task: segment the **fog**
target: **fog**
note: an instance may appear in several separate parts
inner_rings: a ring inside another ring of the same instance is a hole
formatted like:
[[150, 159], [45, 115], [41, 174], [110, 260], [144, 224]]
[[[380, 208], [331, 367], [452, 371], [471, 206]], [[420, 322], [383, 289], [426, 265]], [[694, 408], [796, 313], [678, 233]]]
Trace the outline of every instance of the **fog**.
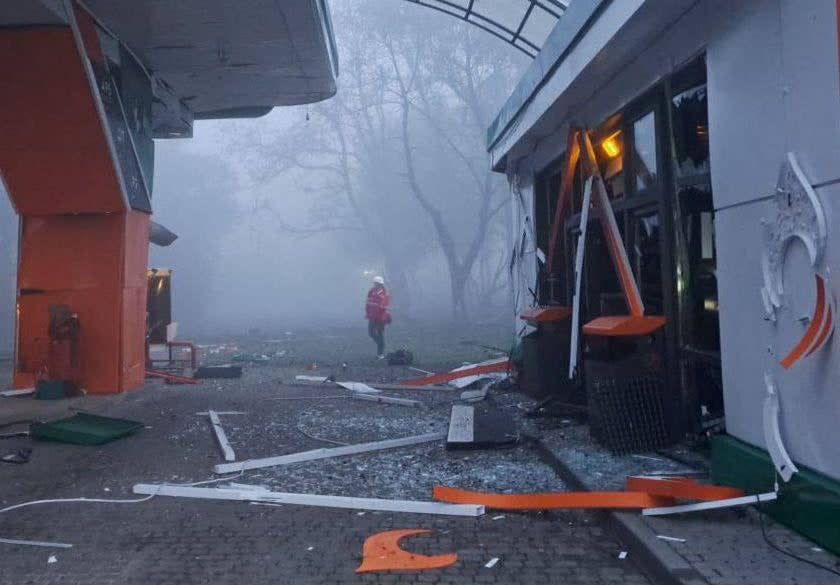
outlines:
[[[506, 43], [459, 20], [407, 3], [358, 0], [334, 0], [331, 5], [340, 63], [338, 96], [315, 105], [277, 109], [259, 119], [195, 122], [193, 139], [156, 141], [153, 218], [179, 235], [170, 248], [150, 247], [150, 267], [173, 269], [174, 317], [182, 337], [327, 324], [344, 325], [362, 322], [365, 294], [375, 273], [383, 276], [392, 295], [394, 319], [449, 323], [512, 318], [508, 285], [509, 194], [504, 176], [490, 172], [485, 143], [486, 129], [530, 61]], [[0, 295], [0, 329], [3, 351], [10, 348], [13, 314], [16, 222], [4, 195], [0, 207]]]

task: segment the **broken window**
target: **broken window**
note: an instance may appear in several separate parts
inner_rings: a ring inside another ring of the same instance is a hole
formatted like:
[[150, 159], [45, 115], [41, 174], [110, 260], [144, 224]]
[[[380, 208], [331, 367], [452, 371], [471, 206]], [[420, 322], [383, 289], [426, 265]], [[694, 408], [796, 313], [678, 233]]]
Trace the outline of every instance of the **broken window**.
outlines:
[[690, 88], [672, 98], [673, 141], [674, 149], [674, 174], [678, 181], [710, 172], [709, 163], [708, 106], [706, 83]]
[[633, 144], [635, 179], [636, 191], [643, 191], [655, 185], [657, 174], [656, 129], [655, 112], [650, 112], [633, 123]]
[[664, 314], [662, 272], [660, 242], [661, 226], [659, 211], [654, 210], [643, 212], [637, 212], [633, 218], [632, 242], [633, 248], [630, 255], [640, 294], [645, 307], [645, 313], [659, 315]]

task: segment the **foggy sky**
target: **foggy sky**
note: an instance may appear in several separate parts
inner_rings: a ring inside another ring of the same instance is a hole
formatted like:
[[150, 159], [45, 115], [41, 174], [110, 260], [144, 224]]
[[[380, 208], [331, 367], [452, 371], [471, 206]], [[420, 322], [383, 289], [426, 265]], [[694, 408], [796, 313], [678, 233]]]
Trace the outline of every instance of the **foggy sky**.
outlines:
[[[332, 193], [324, 190], [325, 178], [317, 173], [292, 172], [271, 177], [253, 170], [260, 166], [259, 151], [247, 145], [249, 140], [281, 141], [294, 128], [305, 128], [307, 114], [316, 122], [331, 102], [316, 105], [276, 109], [258, 120], [196, 121], [192, 140], [156, 140], [153, 219], [180, 235], [170, 248], [150, 247], [150, 267], [174, 269], [174, 312], [183, 336], [245, 331], [256, 326], [268, 331], [318, 324], [363, 324], [364, 296], [370, 285], [371, 273], [387, 275], [382, 252], [363, 231], [336, 231], [304, 237], [279, 228], [272, 215], [258, 208], [257, 202], [266, 200], [286, 224], [302, 226], [330, 214]], [[382, 175], [388, 177], [387, 190], [378, 198], [393, 207], [394, 233], [387, 244], [411, 260], [409, 283], [411, 294], [411, 318], [447, 320], [450, 303], [449, 282], [443, 258], [431, 234], [432, 224], [406, 192], [404, 172], [396, 172], [383, 161]], [[418, 147], [423, 186], [435, 196], [453, 226], [456, 238], [469, 236], [475, 203], [465, 195], [464, 175], [457, 167], [458, 163], [443, 144], [425, 150], [441, 154], [437, 161]], [[394, 25], [392, 34], [436, 35], [440, 30], [473, 32], [468, 25], [427, 9], [403, 3], [355, 1], [364, 16], [364, 27]], [[16, 222], [5, 194], [0, 194], [0, 355], [10, 350], [13, 318]], [[346, 0], [332, 3], [339, 58], [342, 66], [352, 60], [350, 34], [375, 35], [374, 30], [360, 32], [344, 10], [351, 4]], [[482, 132], [467, 128], [448, 128], [476, 156], [485, 157]], [[516, 50], [491, 36], [481, 32], [475, 39], [488, 54], [507, 56]], [[512, 89], [512, 82], [484, 97], [483, 106], [492, 117]], [[529, 60], [514, 56], [509, 79], [516, 80]], [[503, 235], [496, 227], [489, 247], [501, 247]], [[417, 122], [417, 135], [425, 141], [434, 139]], [[504, 197], [506, 188], [503, 176], [497, 175]], [[395, 314], [400, 314], [400, 298], [394, 298]], [[340, 93], [344, 75], [338, 79]]]

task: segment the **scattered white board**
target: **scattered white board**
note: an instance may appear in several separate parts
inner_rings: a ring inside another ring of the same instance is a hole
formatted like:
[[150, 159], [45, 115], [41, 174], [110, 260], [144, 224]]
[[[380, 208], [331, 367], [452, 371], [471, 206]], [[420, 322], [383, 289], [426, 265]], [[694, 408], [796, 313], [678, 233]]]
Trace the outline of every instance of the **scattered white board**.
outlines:
[[769, 502], [777, 499], [777, 494], [773, 492], [763, 494], [734, 498], [691, 504], [653, 508], [646, 508], [641, 513], [646, 516], [659, 516], [699, 511], [734, 507], [755, 504], [761, 502]]
[[423, 406], [423, 403], [415, 400], [392, 397], [386, 396], [366, 394], [364, 393], [354, 393], [351, 398], [358, 400], [369, 401], [387, 404], [391, 404], [418, 408]]
[[341, 496], [273, 492], [263, 488], [251, 489], [235, 489], [194, 487], [159, 484], [136, 484], [133, 488], [134, 494], [193, 498], [258, 502], [279, 504], [300, 505], [362, 510], [440, 515], [477, 517], [484, 514], [484, 506], [468, 504], [451, 504], [432, 502], [345, 497]]
[[427, 434], [407, 437], [396, 439], [330, 448], [324, 448], [274, 457], [249, 460], [239, 462], [214, 465], [214, 472], [218, 474], [237, 472], [243, 470], [263, 468], [347, 455], [351, 455], [368, 452], [408, 446], [440, 440], [445, 437], [445, 433], [431, 433]]
[[225, 461], [232, 462], [236, 460], [235, 453], [230, 445], [223, 428], [222, 428], [220, 419], [217, 413], [213, 410], [209, 410], [208, 413], [215, 437], [224, 457]]
[[337, 385], [351, 391], [351, 392], [367, 394], [376, 394], [381, 393], [381, 390], [372, 387], [366, 384], [358, 382], [336, 382]]
[[42, 547], [53, 548], [73, 548], [72, 544], [65, 543], [51, 542], [37, 541], [21, 540], [0, 538], [0, 543], [4, 544]]

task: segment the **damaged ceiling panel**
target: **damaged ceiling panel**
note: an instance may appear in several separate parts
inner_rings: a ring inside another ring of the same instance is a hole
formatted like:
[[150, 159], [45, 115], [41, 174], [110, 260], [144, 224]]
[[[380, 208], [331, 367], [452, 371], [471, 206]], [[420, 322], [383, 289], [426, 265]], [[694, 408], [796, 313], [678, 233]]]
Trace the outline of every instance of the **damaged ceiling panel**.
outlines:
[[[337, 57], [328, 8], [325, 0], [250, 0], [246, 3], [232, 0], [85, 0], [77, 3], [93, 15], [99, 25], [128, 49], [151, 79], [155, 100], [153, 108], [153, 134], [155, 138], [191, 136], [193, 119], [263, 116], [274, 107], [312, 103], [335, 95], [338, 72]], [[5, 0], [0, 27], [67, 24], [63, 3], [56, 0]]]
[[86, 5], [113, 33], [133, 51], [152, 75], [168, 84], [197, 118], [260, 115], [277, 106], [316, 102], [330, 97], [336, 93], [337, 62], [327, 8], [323, 0], [254, 0], [244, 4], [234, 0], [183, 0], [176, 3], [162, 0], [88, 0]]

